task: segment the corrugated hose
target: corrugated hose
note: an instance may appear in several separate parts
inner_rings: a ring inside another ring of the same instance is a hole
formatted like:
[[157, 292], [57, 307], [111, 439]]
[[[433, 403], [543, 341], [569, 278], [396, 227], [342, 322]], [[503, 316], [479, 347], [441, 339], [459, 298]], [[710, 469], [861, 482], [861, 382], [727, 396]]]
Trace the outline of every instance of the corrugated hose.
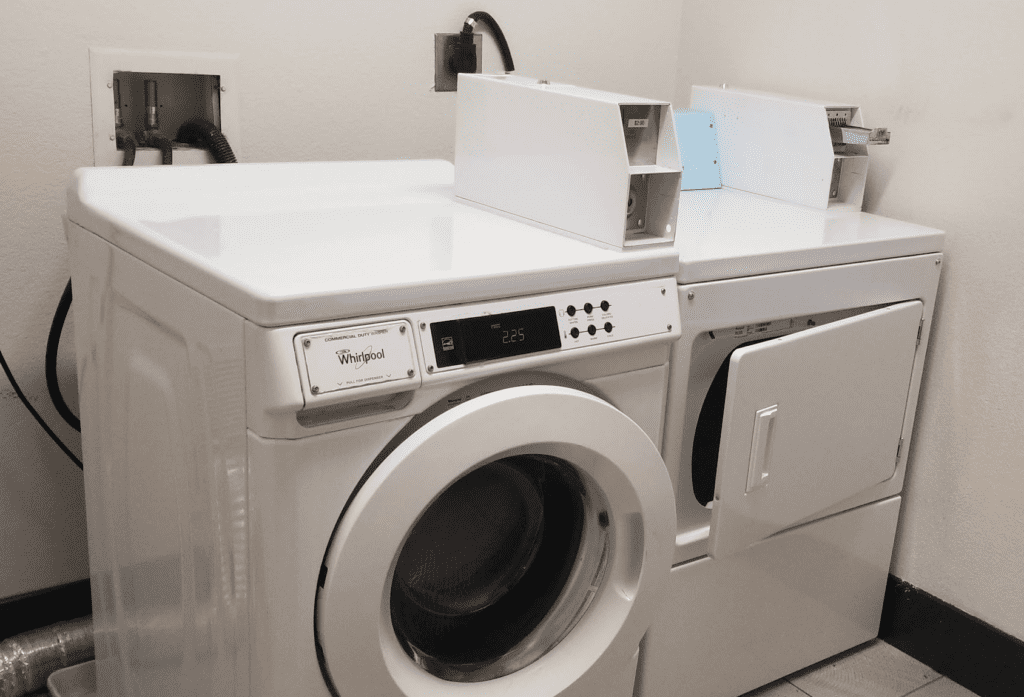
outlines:
[[43, 689], [50, 674], [59, 669], [94, 659], [93, 627], [91, 615], [77, 619], [58, 623], [14, 636], [0, 642], [0, 697], [20, 697]]

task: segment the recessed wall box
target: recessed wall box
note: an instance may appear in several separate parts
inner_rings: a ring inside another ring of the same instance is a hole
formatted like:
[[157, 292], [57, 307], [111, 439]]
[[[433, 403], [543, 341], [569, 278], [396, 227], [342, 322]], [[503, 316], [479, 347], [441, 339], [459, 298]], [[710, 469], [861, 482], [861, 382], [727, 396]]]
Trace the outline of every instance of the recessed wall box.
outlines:
[[[172, 141], [180, 125], [189, 119], [200, 118], [215, 124], [224, 135], [237, 157], [241, 151], [238, 98], [240, 91], [237, 77], [237, 55], [229, 54], [90, 48], [90, 60], [94, 165], [99, 166], [122, 165], [125, 154], [117, 148], [115, 132], [122, 127], [137, 137], [146, 124], [146, 82], [154, 83], [159, 117], [159, 130]], [[211, 164], [214, 160], [206, 150], [174, 143], [173, 164]], [[140, 146], [136, 152], [135, 165], [160, 165], [160, 150]]]
[[820, 209], [861, 210], [868, 166], [868, 145], [889, 143], [889, 130], [864, 128], [860, 107], [729, 87], [693, 86], [690, 108], [714, 113], [718, 132], [722, 185]]
[[530, 223], [608, 248], [621, 249], [657, 244], [671, 244], [674, 239], [681, 177], [679, 153], [670, 103], [515, 76], [463, 74], [459, 76], [455, 157], [455, 193], [458, 197]]

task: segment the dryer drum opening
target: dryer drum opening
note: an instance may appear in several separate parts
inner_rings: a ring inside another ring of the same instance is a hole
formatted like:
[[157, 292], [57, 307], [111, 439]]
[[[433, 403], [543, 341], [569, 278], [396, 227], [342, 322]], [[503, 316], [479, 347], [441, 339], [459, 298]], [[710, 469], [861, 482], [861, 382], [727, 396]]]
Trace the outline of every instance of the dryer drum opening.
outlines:
[[[418, 519], [398, 556], [390, 596], [392, 627], [407, 653], [427, 671], [445, 679], [468, 682], [489, 679], [519, 669], [552, 648], [571, 628], [585, 606], [552, 613], [567, 584], [599, 585], [599, 578], [579, 578], [573, 573], [584, 545], [587, 509], [585, 487], [573, 467], [559, 459], [537, 455], [507, 457], [474, 469], [446, 489]], [[536, 631], [550, 622], [553, 613], [561, 617], [549, 631]], [[582, 552], [604, 556], [604, 548]]]
[[729, 372], [730, 361], [734, 352], [742, 348], [760, 343], [770, 339], [759, 339], [741, 344], [728, 353], [715, 375], [700, 411], [694, 435], [691, 456], [691, 473], [694, 496], [702, 506], [706, 506], [714, 497]]

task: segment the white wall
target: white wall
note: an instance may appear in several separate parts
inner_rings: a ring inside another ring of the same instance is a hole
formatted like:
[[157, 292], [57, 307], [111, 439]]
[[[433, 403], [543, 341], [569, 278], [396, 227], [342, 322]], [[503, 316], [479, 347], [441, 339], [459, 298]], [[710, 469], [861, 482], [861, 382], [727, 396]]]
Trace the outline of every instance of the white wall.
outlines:
[[1019, 35], [1024, 23], [1024, 4], [1009, 1], [871, 0], [846, 5], [809, 0], [722, 0], [685, 6], [675, 104], [687, 106], [691, 84], [728, 84], [860, 104], [867, 125], [891, 127], [892, 145], [873, 149], [864, 209], [947, 230], [947, 252], [906, 488], [906, 500], [892, 572], [899, 577], [1017, 637], [1024, 638], [1024, 422], [1024, 280], [1024, 56]]
[[[61, 221], [66, 180], [75, 168], [92, 164], [88, 47], [229, 52], [240, 54], [242, 133], [236, 152], [243, 161], [452, 157], [454, 133], [454, 93], [433, 94], [433, 33], [458, 31], [467, 13], [484, 8], [500, 22], [512, 49], [517, 73], [664, 99], [672, 98], [682, 6], [671, 0], [636, 0], [595, 3], [581, 0], [492, 0], [486, 4], [405, 0], [287, 1], [185, 0], [175, 3], [40, 3], [27, 0], [6, 0], [0, 30], [0, 176], [0, 347], [30, 399], [77, 452], [79, 440], [48, 405], [42, 359], [50, 320], [69, 272]], [[81, 474], [29, 418], [4, 378], [0, 377], [0, 599], [88, 577]], [[63, 382], [75, 398], [70, 320], [58, 363]], [[484, 36], [484, 70], [500, 72], [500, 61], [491, 38]]]

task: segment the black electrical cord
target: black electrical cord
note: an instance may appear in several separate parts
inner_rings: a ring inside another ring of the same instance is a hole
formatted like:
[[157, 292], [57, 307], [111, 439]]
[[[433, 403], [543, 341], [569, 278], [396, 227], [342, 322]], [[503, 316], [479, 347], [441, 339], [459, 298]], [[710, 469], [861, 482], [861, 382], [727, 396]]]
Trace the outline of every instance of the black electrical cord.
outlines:
[[50, 437], [73, 462], [79, 469], [83, 469], [83, 463], [57, 436], [50, 428], [27, 399], [14, 377], [1, 351], [0, 354], [0, 365], [14, 389], [19, 398], [31, 414]]
[[70, 278], [64, 290], [52, 320], [46, 348], [45, 365], [46, 381], [51, 400], [57, 411], [68, 424], [77, 431], [81, 431], [80, 420], [69, 408], [61, 393], [57, 376], [56, 359], [63, 327], [72, 302], [72, 286]]
[[502, 30], [495, 19], [488, 12], [478, 11], [470, 14], [466, 19], [460, 34], [459, 40], [450, 61], [450, 69], [456, 73], [471, 73], [476, 72], [476, 52], [473, 43], [473, 31], [478, 21], [489, 28], [497, 44], [506, 73], [514, 72], [514, 66], [509, 47]]

